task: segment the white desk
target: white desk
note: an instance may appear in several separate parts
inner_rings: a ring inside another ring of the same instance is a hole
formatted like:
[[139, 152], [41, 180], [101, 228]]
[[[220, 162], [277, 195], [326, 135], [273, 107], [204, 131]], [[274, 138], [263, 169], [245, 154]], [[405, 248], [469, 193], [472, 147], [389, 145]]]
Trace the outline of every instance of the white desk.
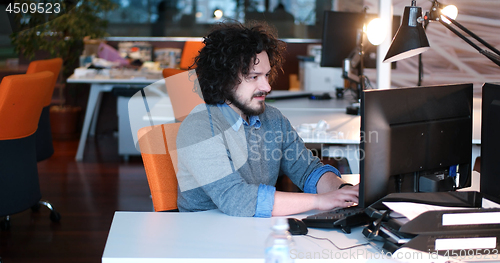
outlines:
[[[218, 210], [188, 213], [150, 212], [115, 212], [102, 258], [102, 263], [122, 263], [197, 262], [209, 263], [230, 262], [264, 262], [265, 241], [271, 230], [273, 218], [234, 217], [226, 215]], [[295, 244], [291, 251], [291, 256], [295, 257], [297, 262], [318, 262], [317, 259], [307, 259], [306, 256], [320, 255], [320, 262], [382, 262], [396, 262], [392, 259], [382, 258], [381, 244], [376, 242], [368, 243], [367, 239], [361, 233], [363, 227], [354, 227], [351, 234], [344, 234], [340, 229], [318, 229], [310, 228], [308, 234], [317, 237], [328, 238], [342, 250], [337, 249], [327, 241], [304, 236], [293, 236]], [[472, 187], [464, 190], [478, 191], [479, 174], [474, 171]], [[349, 175], [346, 179], [350, 182], [355, 183], [359, 180], [359, 175]], [[313, 211], [309, 213], [291, 216], [299, 219], [318, 211]], [[408, 260], [402, 262], [427, 262], [424, 260]], [[445, 262], [445, 260], [437, 260], [433, 258], [432, 262]], [[422, 255], [427, 256], [427, 250]]]
[[[265, 241], [271, 230], [273, 218], [235, 217], [228, 216], [217, 210], [211, 210], [202, 212], [190, 213], [132, 212], [116, 212], [110, 230], [102, 258], [102, 263], [115, 263], [182, 262], [232, 262], [264, 262]], [[376, 249], [371, 245], [364, 245], [345, 250], [339, 250], [327, 241], [319, 240], [303, 236], [294, 236], [295, 247], [291, 249], [291, 256], [297, 258], [295, 262], [309, 262], [304, 259], [307, 254], [327, 256], [331, 259], [356, 259], [361, 262], [374, 262], [366, 259], [368, 255], [380, 254], [381, 249]], [[362, 234], [362, 227], [353, 228], [352, 234], [346, 235], [339, 230], [328, 230], [310, 229], [309, 234], [316, 237], [326, 237], [342, 248], [368, 243]]]
[[143, 87], [162, 79], [161, 76], [154, 75], [148, 78], [142, 77], [133, 77], [127, 78], [123, 77], [117, 78], [113, 78], [100, 76], [94, 77], [82, 77], [78, 78], [73, 75], [67, 79], [67, 83], [77, 83], [90, 84], [90, 90], [84, 121], [77, 152], [75, 157], [76, 161], [82, 161], [86, 140], [89, 133], [92, 137], [94, 134], [102, 96], [102, 92], [108, 92], [112, 90], [114, 86], [121, 85], [139, 86]]

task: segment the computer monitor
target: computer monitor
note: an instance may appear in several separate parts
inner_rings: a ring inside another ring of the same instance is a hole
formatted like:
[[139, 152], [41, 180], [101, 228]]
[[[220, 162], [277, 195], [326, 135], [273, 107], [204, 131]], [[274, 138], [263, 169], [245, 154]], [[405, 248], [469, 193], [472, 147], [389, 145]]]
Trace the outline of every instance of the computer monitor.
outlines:
[[[325, 11], [322, 38], [322, 49], [320, 67], [343, 67], [343, 63], [344, 59], [348, 58], [352, 51], [357, 47], [358, 31], [362, 29], [365, 21], [365, 13]], [[366, 39], [363, 43], [365, 52], [364, 59], [364, 68], [376, 68], [376, 61], [377, 47], [373, 45]], [[393, 36], [398, 29], [400, 24], [400, 16], [393, 16], [393, 30], [391, 36]], [[368, 19], [367, 23], [372, 19], [378, 16], [374, 14], [367, 14]]]
[[[471, 158], [472, 148], [472, 104], [473, 84], [457, 84], [422, 87], [415, 87], [379, 90], [367, 90], [362, 93], [361, 108], [360, 178], [360, 185], [359, 206], [367, 207], [390, 193], [405, 192], [432, 192], [453, 190], [459, 188], [470, 186]], [[455, 180], [457, 172], [459, 180]]]
[[488, 196], [487, 197], [496, 201], [500, 200], [500, 166], [498, 162], [500, 158], [500, 83], [485, 83], [482, 88], [482, 104], [481, 145], [480, 180], [480, 192]]

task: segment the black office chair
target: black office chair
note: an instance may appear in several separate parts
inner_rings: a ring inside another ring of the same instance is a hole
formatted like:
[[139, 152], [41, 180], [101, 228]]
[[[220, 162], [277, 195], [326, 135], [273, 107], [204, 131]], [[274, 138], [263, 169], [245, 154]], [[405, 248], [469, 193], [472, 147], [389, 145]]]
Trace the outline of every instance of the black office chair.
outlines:
[[[0, 224], [1, 229], [8, 229], [10, 225], [10, 215], [21, 212], [32, 207], [36, 208], [41, 200], [41, 196], [38, 175], [36, 148], [36, 132], [43, 106], [43, 99], [50, 90], [53, 76], [53, 72], [45, 71], [40, 73], [5, 76], [0, 84], [0, 203], [0, 217], [5, 217]], [[50, 206], [51, 212], [50, 217], [52, 221], [60, 221], [60, 215]]]
[[52, 58], [54, 59], [40, 60], [32, 61], [27, 69], [26, 74], [31, 74], [40, 72], [45, 71], [49, 71], [54, 74], [48, 91], [43, 99], [43, 107], [41, 115], [39, 120], [38, 127], [36, 133], [37, 161], [42, 161], [47, 159], [52, 156], [54, 152], [52, 138], [50, 122], [50, 116], [49, 111], [53, 92], [62, 67], [63, 61], [61, 58]]
[[[36, 133], [36, 153], [38, 162], [45, 160], [51, 157], [54, 152], [50, 119], [50, 108], [54, 89], [62, 67], [63, 61], [61, 58], [52, 58], [54, 59], [38, 60], [30, 62], [26, 74], [31, 74], [45, 71], [49, 71], [54, 74], [48, 91], [43, 99], [43, 108], [40, 116]], [[52, 204], [46, 200], [40, 200], [32, 209], [37, 212], [42, 204], [51, 210], [54, 211]], [[57, 213], [53, 213], [53, 217], [60, 217]], [[60, 219], [54, 218], [57, 222]]]

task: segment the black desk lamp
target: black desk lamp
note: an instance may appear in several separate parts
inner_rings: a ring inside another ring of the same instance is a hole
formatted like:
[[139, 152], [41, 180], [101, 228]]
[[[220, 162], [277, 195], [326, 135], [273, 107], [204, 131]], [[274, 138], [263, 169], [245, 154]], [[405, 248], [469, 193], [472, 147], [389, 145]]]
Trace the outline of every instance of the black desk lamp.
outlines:
[[[367, 27], [369, 27], [369, 24], [374, 22], [375, 19], [368, 23], [367, 14], [367, 9], [366, 6], [363, 10], [363, 28], [359, 28], [357, 34], [356, 46], [348, 57], [344, 59], [343, 64], [342, 70], [343, 70], [342, 76], [343, 78], [353, 82], [357, 84], [356, 97], [356, 102], [346, 108], [346, 113], [353, 115], [359, 115], [361, 94], [366, 88], [366, 83], [367, 79], [364, 73], [364, 57], [365, 53], [364, 46], [365, 37], [368, 37], [370, 42], [374, 45], [379, 45], [380, 43], [375, 42], [379, 40], [372, 40], [367, 34]], [[357, 74], [352, 73], [353, 68], [357, 70]]]
[[[429, 49], [429, 44], [425, 34], [424, 25], [430, 21], [438, 21], [447, 28], [497, 65], [500, 66], [500, 51], [496, 49], [485, 41], [463, 26], [450, 17], [441, 12], [442, 5], [438, 1], [434, 1], [430, 11], [423, 17], [421, 8], [416, 6], [416, 1], [412, 0], [412, 6], [406, 6], [403, 16], [403, 21], [394, 38], [383, 62], [391, 62], [407, 58], [421, 53]], [[454, 25], [475, 39], [486, 47], [492, 51], [483, 49], [462, 34], [456, 29], [445, 21], [448, 20]]]
[[[343, 68], [342, 77], [352, 82], [356, 83], [356, 89], [355, 93], [356, 95], [354, 103], [346, 108], [346, 113], [353, 115], [359, 115], [360, 104], [359, 101], [361, 98], [361, 93], [365, 90], [366, 84], [365, 85], [364, 66], [364, 52], [363, 45], [365, 33], [363, 29], [358, 29], [357, 36], [357, 45], [351, 53], [348, 58], [345, 58], [343, 62]], [[353, 69], [356, 69], [356, 74], [352, 73]], [[366, 10], [365, 13], [366, 16]]]

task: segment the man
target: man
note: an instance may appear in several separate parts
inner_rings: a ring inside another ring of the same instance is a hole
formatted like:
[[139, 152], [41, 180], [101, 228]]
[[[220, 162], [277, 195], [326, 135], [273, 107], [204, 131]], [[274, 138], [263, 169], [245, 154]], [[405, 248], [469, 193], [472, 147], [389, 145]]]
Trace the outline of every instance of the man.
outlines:
[[[331, 166], [323, 164], [308, 150], [287, 119], [275, 108], [265, 104], [265, 97], [271, 90], [270, 83], [275, 77], [283, 62], [284, 43], [278, 40], [269, 29], [262, 25], [246, 27], [238, 23], [218, 25], [204, 40], [205, 46], [195, 60], [197, 76], [205, 104], [198, 105], [182, 123], [177, 138], [178, 168], [177, 176], [179, 184], [178, 205], [180, 211], [199, 211], [213, 209], [219, 209], [228, 215], [264, 217], [288, 215], [315, 209], [328, 210], [337, 207], [346, 207], [358, 202], [358, 186], [347, 185], [341, 178], [338, 170]], [[275, 186], [278, 176], [285, 173], [304, 193], [277, 192]]]

